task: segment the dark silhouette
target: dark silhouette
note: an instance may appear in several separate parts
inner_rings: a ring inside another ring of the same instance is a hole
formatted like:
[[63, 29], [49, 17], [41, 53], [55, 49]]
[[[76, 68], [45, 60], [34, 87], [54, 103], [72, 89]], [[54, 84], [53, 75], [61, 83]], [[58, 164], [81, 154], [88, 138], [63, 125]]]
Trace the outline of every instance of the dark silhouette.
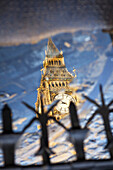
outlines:
[[78, 116], [77, 114], [77, 110], [75, 104], [72, 102], [70, 102], [69, 110], [71, 122], [71, 127], [72, 125], [71, 129], [69, 129], [70, 140], [73, 144], [76, 151], [77, 157], [77, 159], [78, 161], [85, 160], [85, 155], [83, 146], [83, 142], [88, 131], [88, 129], [87, 128], [83, 129], [81, 129], [79, 122]]
[[56, 120], [55, 117], [49, 116], [49, 112], [53, 110], [52, 109], [56, 106], [59, 101], [59, 100], [54, 101], [50, 107], [47, 111], [47, 112], [44, 113], [43, 99], [41, 94], [41, 113], [40, 113], [34, 109], [34, 108], [27, 104], [28, 103], [23, 102], [24, 105], [26, 106], [35, 113], [37, 117], [33, 118], [30, 122], [23, 130], [23, 132], [35, 121], [39, 121], [41, 125], [42, 135], [41, 140], [40, 138], [41, 145], [39, 151], [34, 155], [39, 155], [40, 153], [43, 157], [43, 164], [50, 164], [50, 162], [49, 155], [55, 153], [49, 148], [48, 135], [47, 124], [48, 120], [54, 120], [54, 121], [65, 129], [66, 129], [64, 125]]
[[[100, 85], [100, 90], [101, 100], [102, 104], [100, 105], [95, 101], [84, 95], [82, 96], [84, 97], [92, 103], [97, 106], [97, 108], [95, 112], [93, 114], [89, 119], [86, 124], [86, 127], [94, 117], [95, 115], [100, 114], [103, 120], [104, 125], [107, 138], [108, 142], [107, 146], [108, 145], [112, 142], [113, 139], [111, 130], [110, 126], [109, 115], [112, 111], [113, 113], [113, 109], [108, 108], [113, 104], [113, 100], [111, 100], [109, 104], [106, 105], [105, 103], [102, 87], [102, 85]], [[110, 150], [110, 154], [113, 159], [113, 151], [111, 148]]]
[[5, 104], [3, 109], [2, 112], [3, 128], [3, 133], [8, 134], [8, 133], [12, 133], [12, 115], [11, 110], [7, 104]]
[[3, 150], [4, 159], [5, 165], [5, 167], [10, 166], [14, 166], [15, 164], [14, 159], [14, 155], [15, 145], [17, 141], [20, 136], [20, 133], [14, 133], [12, 129], [12, 112], [8, 105], [6, 104], [5, 104], [2, 110], [2, 114], [3, 128], [3, 132], [4, 133], [0, 134], [0, 144]]

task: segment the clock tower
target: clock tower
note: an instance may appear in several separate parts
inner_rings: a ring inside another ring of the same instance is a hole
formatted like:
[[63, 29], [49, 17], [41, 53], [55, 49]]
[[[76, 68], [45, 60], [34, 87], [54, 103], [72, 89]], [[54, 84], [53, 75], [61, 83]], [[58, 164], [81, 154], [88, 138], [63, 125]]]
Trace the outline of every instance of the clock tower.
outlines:
[[[52, 103], [55, 99], [58, 99], [63, 100], [58, 103], [58, 108], [54, 109], [53, 113], [51, 114], [59, 114], [63, 113], [63, 114], [69, 110], [65, 108], [68, 107], [69, 103], [66, 102], [68, 101], [66, 100], [72, 101], [70, 100], [76, 101], [76, 96], [73, 96], [73, 89], [69, 87], [70, 81], [71, 83], [74, 77], [71, 73], [69, 73], [65, 65], [63, 54], [62, 50], [60, 53], [59, 51], [56, 47], [51, 38], [49, 38], [48, 42], [47, 49], [45, 52], [45, 59], [43, 62], [43, 67], [41, 70], [41, 79], [40, 86], [38, 89], [37, 100], [35, 104], [36, 106], [36, 111], [37, 109], [40, 113], [40, 98], [41, 92], [43, 95], [43, 101], [44, 105], [48, 105]], [[63, 89], [65, 92], [60, 94], [60, 93]], [[67, 100], [65, 99], [67, 98]]]

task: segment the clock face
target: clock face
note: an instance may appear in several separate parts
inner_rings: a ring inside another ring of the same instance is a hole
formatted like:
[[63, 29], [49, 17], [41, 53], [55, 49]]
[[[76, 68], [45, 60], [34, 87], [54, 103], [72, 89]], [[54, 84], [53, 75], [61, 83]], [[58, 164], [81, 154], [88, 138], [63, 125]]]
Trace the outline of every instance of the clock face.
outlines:
[[55, 96], [55, 100], [59, 100], [61, 101], [57, 104], [56, 108], [59, 112], [63, 114], [68, 113], [69, 113], [69, 106], [71, 101], [75, 103], [75, 99], [71, 96], [67, 94], [57, 94], [59, 95]]

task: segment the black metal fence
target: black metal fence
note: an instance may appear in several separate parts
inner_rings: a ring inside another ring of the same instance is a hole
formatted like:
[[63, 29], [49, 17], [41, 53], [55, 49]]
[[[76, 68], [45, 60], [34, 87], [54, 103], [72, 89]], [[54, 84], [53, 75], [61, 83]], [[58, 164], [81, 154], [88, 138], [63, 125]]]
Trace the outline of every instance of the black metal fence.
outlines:
[[[46, 112], [44, 112], [43, 97], [41, 94], [41, 113], [37, 112], [33, 107], [24, 102], [22, 102], [23, 104], [36, 114], [36, 116], [29, 122], [27, 126], [26, 125], [21, 133], [14, 133], [12, 127], [12, 121], [11, 110], [7, 104], [5, 104], [3, 109], [2, 110], [3, 131], [0, 135], [0, 145], [3, 151], [4, 161], [4, 167], [0, 167], [5, 169], [10, 168], [18, 168], [22, 169], [29, 168], [31, 169], [47, 167], [44, 169], [97, 169], [101, 168], [105, 169], [110, 168], [112, 169], [113, 165], [113, 138], [111, 128], [110, 126], [109, 115], [112, 111], [113, 113], [113, 109], [111, 106], [113, 103], [113, 99], [109, 104], [105, 104], [104, 96], [103, 94], [102, 87], [100, 84], [100, 90], [101, 102], [100, 106], [95, 100], [89, 98], [88, 96], [83, 95], [84, 98], [95, 105], [97, 109], [95, 111], [89, 119], [86, 124], [84, 128], [81, 128], [79, 121], [79, 120], [76, 107], [74, 103], [70, 101], [69, 112], [71, 123], [71, 128], [67, 129], [60, 121], [56, 120], [56, 118], [49, 115], [49, 112], [56, 106], [59, 101], [59, 100], [53, 102]], [[41, 126], [42, 134], [40, 140], [40, 146], [39, 150], [35, 153], [36, 157], [38, 155], [42, 155], [43, 159], [43, 163], [41, 166], [37, 165], [27, 166], [19, 166], [15, 164], [15, 145], [21, 135], [34, 121], [39, 121]], [[77, 158], [77, 160], [73, 162], [58, 164], [52, 164], [50, 160], [50, 155], [54, 153], [50, 148], [49, 146], [48, 135], [48, 131], [47, 126], [48, 120], [52, 120], [56, 122], [59, 126], [63, 127], [66, 131], [68, 131], [70, 141], [73, 145], [76, 152]], [[104, 160], [86, 160], [85, 158], [84, 145], [84, 140], [88, 132], [89, 131], [87, 127], [96, 114], [100, 114], [103, 120], [105, 132], [106, 132], [107, 143], [106, 147], [109, 151], [110, 155], [110, 159]]]

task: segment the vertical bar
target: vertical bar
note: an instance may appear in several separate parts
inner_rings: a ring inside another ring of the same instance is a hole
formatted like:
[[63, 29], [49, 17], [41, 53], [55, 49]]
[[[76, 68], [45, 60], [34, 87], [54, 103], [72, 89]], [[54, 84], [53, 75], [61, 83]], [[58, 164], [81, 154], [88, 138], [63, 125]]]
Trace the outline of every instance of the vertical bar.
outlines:
[[12, 115], [11, 110], [7, 104], [6, 103], [3, 109], [2, 108], [2, 112], [3, 126], [3, 133], [12, 133]]
[[83, 143], [83, 141], [79, 141], [77, 142], [76, 140], [75, 144], [74, 144], [77, 156], [77, 160], [80, 161], [81, 160], [85, 160], [85, 155], [84, 150], [83, 146], [84, 148]]
[[9, 166], [10, 164], [10, 166], [15, 164], [14, 159], [14, 153], [15, 145], [13, 144], [9, 144], [11, 145], [3, 145], [2, 149], [3, 149], [4, 158], [5, 166]]
[[[44, 123], [42, 127], [42, 142], [41, 140], [42, 144], [43, 149], [44, 148], [48, 148], [49, 149], [48, 135], [48, 132], [46, 123]], [[50, 162], [49, 153], [45, 150], [43, 154], [43, 162], [45, 165], [50, 164]]]
[[72, 129], [80, 129], [79, 121], [77, 113], [77, 110], [75, 104], [72, 102], [70, 102], [69, 110], [70, 116], [71, 121]]

